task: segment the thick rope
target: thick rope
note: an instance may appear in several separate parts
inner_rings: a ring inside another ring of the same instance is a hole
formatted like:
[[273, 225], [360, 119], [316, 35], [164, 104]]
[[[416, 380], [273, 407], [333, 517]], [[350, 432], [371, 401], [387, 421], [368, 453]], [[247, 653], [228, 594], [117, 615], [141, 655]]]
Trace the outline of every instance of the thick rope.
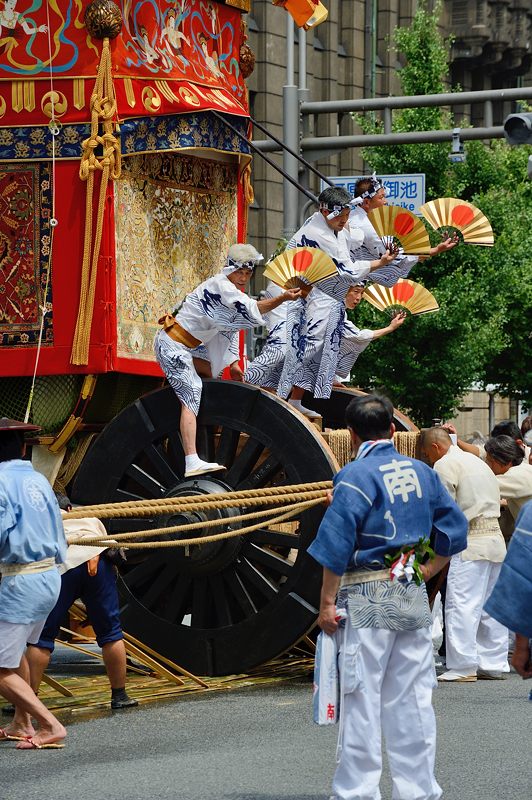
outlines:
[[[203, 544], [241, 536], [264, 527], [265, 523], [262, 521], [256, 524], [232, 531], [201, 537], [163, 542], [126, 542], [120, 541], [120, 546], [129, 549], [158, 549], [172, 547], [185, 547]], [[322, 502], [323, 498], [304, 502], [292, 507], [289, 511], [271, 519], [266, 524], [271, 525], [283, 522], [304, 511]], [[93, 546], [112, 547], [115, 543], [115, 537], [111, 537], [107, 540], [102, 538], [97, 540], [87, 539], [74, 542], [81, 546]], [[179, 526], [178, 530], [184, 530], [188, 526]]]
[[[115, 180], [121, 175], [121, 157], [119, 140], [114, 134], [114, 120], [117, 114], [117, 106], [112, 77], [112, 66], [109, 39], [105, 37], [102, 47], [102, 51], [95, 84], [90, 103], [91, 115], [91, 124], [90, 137], [83, 142], [83, 152], [79, 170], [80, 180], [87, 181], [85, 221], [84, 248], [78, 314], [70, 362], [77, 365], [84, 365], [88, 364], [90, 335], [92, 323], [98, 263], [101, 243], [107, 190], [109, 179]], [[96, 169], [102, 171], [94, 239], [93, 245], [93, 196]], [[100, 145], [103, 149], [102, 155], [98, 157], [95, 152]], [[102, 135], [99, 135], [100, 122], [102, 126]]]
[[65, 515], [65, 519], [76, 519], [89, 517], [106, 518], [117, 518], [150, 516], [154, 514], [171, 513], [182, 511], [206, 510], [210, 508], [224, 508], [238, 505], [242, 507], [258, 505], [277, 504], [305, 499], [324, 499], [326, 491], [332, 489], [332, 481], [319, 482], [231, 492], [223, 492], [207, 495], [189, 495], [181, 497], [137, 501], [87, 506], [69, 512]]
[[[273, 508], [245, 514], [200, 521], [179, 525], [114, 534], [110, 534], [113, 541], [121, 544], [126, 540], [145, 538], [160, 535], [168, 535], [173, 533], [207, 529], [220, 526], [233, 524], [240, 521], [267, 517], [274, 512]], [[302, 501], [291, 506], [283, 506], [274, 513], [283, 514], [292, 511], [296, 512], [309, 504], [316, 505], [323, 502], [325, 498], [320, 497]], [[78, 538], [78, 534], [72, 534], [67, 537], [68, 544], [80, 544], [92, 546], [102, 541], [102, 537], [96, 535], [90, 538], [86, 537]], [[286, 532], [287, 536], [298, 535]]]

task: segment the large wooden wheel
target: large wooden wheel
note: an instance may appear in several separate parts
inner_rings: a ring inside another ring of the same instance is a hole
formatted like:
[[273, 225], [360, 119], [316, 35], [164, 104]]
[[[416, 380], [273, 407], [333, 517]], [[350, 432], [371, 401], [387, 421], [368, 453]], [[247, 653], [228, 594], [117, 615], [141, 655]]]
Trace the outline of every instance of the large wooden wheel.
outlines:
[[[245, 671], [287, 650], [315, 624], [321, 580], [321, 568], [305, 551], [314, 537], [324, 511], [320, 506], [301, 513], [295, 526], [266, 526], [248, 535], [197, 547], [129, 551], [128, 564], [119, 578], [123, 628], [165, 656], [202, 675], [219, 675]], [[179, 434], [180, 405], [170, 387], [147, 394], [120, 413], [102, 432], [87, 455], [77, 475], [72, 493], [74, 503], [88, 504], [227, 491], [330, 480], [338, 469], [333, 455], [316, 430], [285, 402], [262, 390], [242, 384], [205, 380], [198, 422], [198, 450], [201, 457], [227, 465], [227, 470], [198, 478], [184, 479], [184, 456]], [[147, 519], [110, 520], [109, 533], [173, 525], [224, 516], [229, 521], [217, 531], [238, 527], [239, 504], [235, 507], [202, 514], [183, 514]]]
[[[302, 401], [304, 406], [313, 410], [322, 416], [323, 423], [323, 428], [340, 429], [345, 427], [345, 409], [354, 396], [359, 396], [368, 394], [359, 389], [348, 387], [336, 388], [332, 390], [331, 397], [327, 399], [317, 399], [313, 397], [311, 393], [306, 391]], [[419, 429], [406, 415], [394, 408], [394, 422], [396, 430], [407, 432], [417, 432]]]

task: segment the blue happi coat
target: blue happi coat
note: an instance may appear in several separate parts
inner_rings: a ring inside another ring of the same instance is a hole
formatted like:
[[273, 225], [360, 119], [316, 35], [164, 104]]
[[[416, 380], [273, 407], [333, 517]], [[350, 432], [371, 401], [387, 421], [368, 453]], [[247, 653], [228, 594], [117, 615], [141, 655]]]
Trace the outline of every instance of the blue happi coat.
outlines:
[[[58, 566], [65, 560], [67, 548], [60, 510], [51, 486], [44, 476], [34, 470], [30, 462], [16, 459], [0, 463], [0, 562], [11, 564], [23, 564], [52, 558]], [[3, 577], [0, 583], [0, 620], [13, 623], [29, 624], [46, 618], [54, 606], [60, 591], [60, 576], [57, 568], [45, 572], [33, 574], [21, 574]]]
[[452, 499], [435, 472], [422, 462], [399, 454], [389, 439], [363, 443], [355, 460], [344, 467], [335, 477], [332, 503], [325, 513], [316, 537], [308, 551], [317, 561], [337, 575], [359, 568], [383, 569], [385, 554], [398, 552], [404, 545], [414, 544], [422, 537], [431, 537], [433, 548], [438, 555], [451, 556], [466, 549], [468, 524], [463, 513]]
[[532, 500], [523, 506], [517, 519], [506, 557], [496, 584], [492, 593], [485, 606], [486, 612], [511, 630], [532, 639]]

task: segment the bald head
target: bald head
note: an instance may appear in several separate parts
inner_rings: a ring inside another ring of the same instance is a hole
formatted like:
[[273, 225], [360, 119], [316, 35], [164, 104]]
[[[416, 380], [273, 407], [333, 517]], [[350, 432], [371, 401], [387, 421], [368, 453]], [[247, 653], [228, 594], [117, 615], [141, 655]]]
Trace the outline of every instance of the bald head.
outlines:
[[452, 444], [452, 441], [447, 431], [440, 427], [433, 427], [422, 431], [421, 437], [421, 452], [428, 462], [433, 465], [447, 453]]

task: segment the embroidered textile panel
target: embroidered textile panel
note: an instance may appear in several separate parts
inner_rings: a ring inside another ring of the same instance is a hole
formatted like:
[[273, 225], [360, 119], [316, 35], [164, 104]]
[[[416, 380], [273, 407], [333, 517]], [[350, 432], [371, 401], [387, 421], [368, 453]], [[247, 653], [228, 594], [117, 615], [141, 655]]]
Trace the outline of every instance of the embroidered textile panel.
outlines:
[[45, 307], [42, 345], [53, 345], [52, 289], [48, 275], [50, 267], [50, 227], [52, 190], [50, 165], [46, 163], [17, 164], [3, 162], [0, 166], [0, 344], [9, 347], [33, 347], [38, 343], [41, 323], [41, 307]]
[[122, 176], [115, 184], [116, 273], [117, 289], [117, 357], [154, 361], [153, 339], [158, 328], [157, 321], [163, 312], [174, 310], [194, 287], [221, 269], [227, 250], [237, 239], [237, 166], [183, 155], [165, 153], [136, 156], [124, 160]]
[[[150, 118], [144, 117], [126, 120], [121, 125], [121, 150], [123, 155], [190, 148], [204, 148], [226, 152], [249, 153], [250, 149], [247, 144], [207, 111], [198, 113], [168, 115]], [[25, 126], [27, 127], [0, 128], [0, 160], [43, 160], [52, 158], [52, 136], [47, 126]], [[83, 141], [90, 135], [90, 126], [80, 125], [62, 125], [55, 142], [55, 155], [57, 159], [81, 159]], [[231, 124], [246, 135], [248, 122], [237, 117], [231, 117]]]

